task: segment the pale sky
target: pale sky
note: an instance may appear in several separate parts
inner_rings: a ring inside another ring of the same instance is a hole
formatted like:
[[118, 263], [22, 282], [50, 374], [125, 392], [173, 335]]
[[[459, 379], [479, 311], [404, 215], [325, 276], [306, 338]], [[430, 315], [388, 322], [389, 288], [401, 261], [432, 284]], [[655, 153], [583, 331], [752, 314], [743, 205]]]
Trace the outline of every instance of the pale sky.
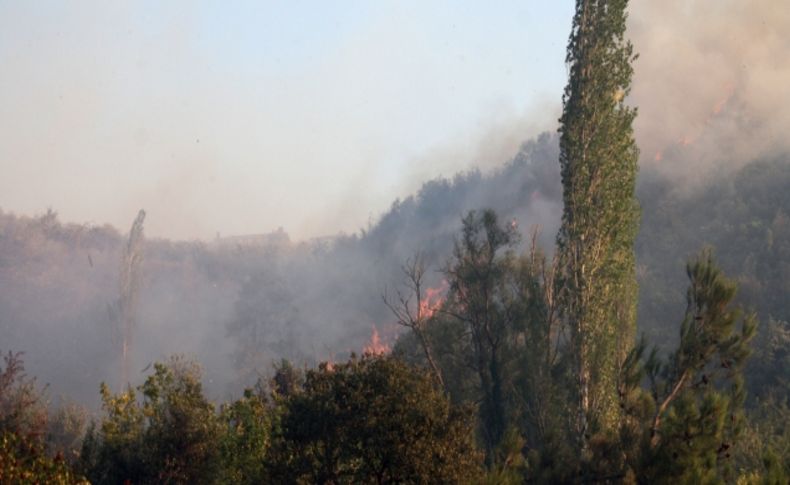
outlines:
[[[424, 180], [476, 166], [503, 162], [520, 141], [544, 129], [554, 129], [566, 73], [564, 58], [573, 9], [573, 1], [363, 1], [215, 2], [211, 1], [0, 1], [0, 209], [30, 216], [52, 208], [67, 222], [111, 224], [126, 232], [139, 207], [147, 209], [146, 231], [150, 236], [210, 239], [219, 231], [222, 235], [269, 232], [281, 226], [296, 239], [357, 230], [386, 210], [394, 199], [415, 191]], [[519, 128], [508, 137], [500, 133], [503, 126]]]

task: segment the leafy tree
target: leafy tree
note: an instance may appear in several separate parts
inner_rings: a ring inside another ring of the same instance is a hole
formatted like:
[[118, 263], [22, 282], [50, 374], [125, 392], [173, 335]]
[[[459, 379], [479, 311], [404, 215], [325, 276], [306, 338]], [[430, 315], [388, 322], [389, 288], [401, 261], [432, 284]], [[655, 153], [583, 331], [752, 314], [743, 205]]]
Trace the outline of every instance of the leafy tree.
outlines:
[[482, 483], [494, 485], [499, 485], [520, 484], [524, 482], [524, 475], [527, 470], [527, 463], [522, 452], [525, 442], [514, 427], [509, 427], [497, 450], [498, 460], [486, 472]]
[[632, 126], [637, 111], [625, 105], [623, 100], [629, 93], [633, 70], [631, 63], [635, 58], [631, 43], [625, 39], [627, 0], [577, 0], [566, 60], [571, 73], [563, 98], [563, 113], [560, 119], [560, 159], [564, 208], [558, 239], [560, 270], [558, 281], [563, 291], [563, 315], [568, 326], [574, 362], [578, 405], [577, 431], [581, 449], [585, 452], [590, 436], [599, 431], [613, 432], [620, 417], [616, 385], [618, 368], [631, 346], [635, 332], [637, 288], [635, 278], [634, 240], [637, 232], [639, 213], [635, 192], [638, 153]]
[[365, 356], [335, 365], [322, 364], [317, 370], [308, 370], [301, 391], [283, 398], [280, 422], [273, 429], [271, 461], [272, 481], [286, 483], [472, 483], [479, 474], [479, 454], [475, 448], [468, 413], [451, 405], [434, 383], [432, 376], [427, 372], [414, 369], [390, 357]]
[[223, 407], [219, 417], [226, 429], [220, 442], [222, 469], [218, 481], [226, 483], [246, 484], [261, 483], [265, 481], [266, 471], [265, 464], [271, 441], [272, 412], [268, 406], [261, 392], [256, 393], [250, 389], [246, 389], [242, 398]]
[[30, 378], [26, 375], [21, 353], [15, 353], [10, 352], [3, 357], [4, 365], [0, 370], [0, 431], [16, 434], [36, 441], [42, 439], [46, 433], [47, 417], [46, 404], [34, 378]]
[[217, 473], [219, 460], [219, 443], [222, 429], [216, 417], [213, 405], [206, 400], [202, 393], [199, 368], [194, 364], [175, 357], [168, 364], [156, 363], [153, 374], [136, 390], [142, 395], [142, 401], [138, 401], [136, 392], [132, 388], [118, 395], [112, 395], [106, 385], [102, 385], [103, 408], [106, 414], [99, 427], [88, 431], [83, 448], [82, 465], [88, 478], [97, 483], [121, 483], [128, 480], [134, 483], [210, 483]]
[[761, 399], [747, 410], [747, 418], [742, 435], [734, 452], [735, 462], [737, 469], [745, 471], [745, 483], [786, 484], [790, 478], [790, 408], [787, 401], [778, 400], [770, 395]]
[[557, 410], [563, 408], [562, 402], [567, 400], [567, 396], [559, 396], [562, 368], [558, 314], [559, 310], [555, 292], [556, 259], [550, 263], [537, 244], [538, 230], [534, 229], [528, 252], [516, 259], [510, 287], [515, 288], [515, 298], [519, 306], [517, 311], [521, 318], [517, 328], [523, 338], [519, 339], [520, 346], [517, 387], [520, 391], [520, 406], [522, 415], [524, 435], [530, 448], [536, 448], [543, 444], [562, 427], [562, 423], [557, 421]]
[[[450, 288], [448, 297], [440, 309], [419, 326], [424, 339], [412, 334], [402, 336], [395, 351], [412, 362], [427, 363], [424, 340], [435, 355], [447, 392], [456, 403], [474, 403], [478, 409], [481, 438], [486, 449], [490, 478], [499, 481], [522, 475], [528, 467], [531, 471], [551, 467], [551, 460], [564, 461], [559, 475], [528, 473], [532, 477], [542, 476], [560, 479], [568, 475], [566, 410], [567, 392], [564, 388], [564, 363], [559, 341], [558, 303], [554, 293], [555, 263], [549, 263], [537, 246], [537, 230], [533, 232], [531, 243], [524, 255], [516, 256], [515, 249], [518, 238], [513, 226], [502, 226], [492, 211], [470, 213], [463, 221], [462, 235], [457, 243], [454, 255], [445, 272]], [[529, 450], [527, 466], [522, 453]], [[406, 299], [401, 298], [402, 310]]]
[[48, 420], [46, 405], [42, 392], [37, 387], [35, 379], [27, 377], [24, 371], [24, 364], [20, 353], [9, 352], [4, 358], [4, 364], [0, 369], [0, 483], [17, 484], [31, 484], [42, 483], [67, 484], [85, 483], [84, 479], [74, 472], [60, 453], [53, 457], [48, 454], [45, 439]]
[[159, 471], [157, 480], [161, 482], [193, 483], [211, 476], [215, 469], [218, 457], [217, 440], [221, 431], [215, 418], [214, 406], [203, 396], [199, 368], [196, 364], [173, 358], [168, 365], [155, 363], [155, 371], [140, 388], [144, 397], [143, 411], [148, 421], [145, 440], [150, 453], [150, 464]]
[[479, 214], [472, 211], [463, 220], [462, 236], [455, 246], [453, 259], [445, 273], [450, 286], [449, 300], [444, 311], [464, 324], [469, 334], [471, 364], [478, 376], [481, 399], [479, 410], [486, 453], [486, 461], [489, 466], [495, 462], [494, 453], [504, 438], [509, 422], [507, 403], [511, 383], [509, 379], [512, 375], [506, 367], [509, 360], [512, 337], [518, 317], [518, 301], [510, 290], [508, 277], [513, 265], [513, 247], [517, 241], [517, 235], [512, 227], [500, 225], [496, 214], [489, 209]]
[[48, 452], [52, 455], [60, 455], [68, 462], [73, 464], [78, 461], [82, 445], [82, 441], [86, 433], [88, 421], [88, 413], [86, 409], [76, 403], [62, 402], [49, 417], [47, 426], [46, 441]]
[[42, 442], [26, 436], [2, 430], [0, 434], [0, 483], [13, 485], [20, 484], [56, 484], [60, 485], [87, 484], [88, 482], [74, 472], [62, 456], [58, 455], [53, 458], [48, 455]]
[[114, 396], [106, 384], [102, 383], [101, 388], [102, 405], [105, 415], [97, 428], [96, 423], [91, 423], [85, 437], [80, 458], [80, 468], [93, 483], [121, 483], [126, 480], [136, 483], [146, 483], [147, 475], [144, 441], [145, 417], [139, 404], [134, 390], [129, 388], [124, 392]]
[[557, 269], [557, 258], [549, 262], [537, 244], [537, 230], [535, 230], [528, 250], [515, 261], [514, 276], [509, 284], [516, 290], [517, 312], [520, 316], [514, 343], [517, 355], [514, 387], [516, 391], [514, 410], [526, 453], [525, 477], [529, 482], [550, 483], [569, 481], [578, 470], [578, 457], [573, 447], [573, 433], [569, 418], [573, 416], [574, 406], [569, 406], [573, 386], [569, 378], [570, 358], [568, 354], [567, 342], [563, 337], [555, 281]]
[[304, 384], [304, 375], [302, 370], [296, 367], [288, 359], [282, 359], [279, 364], [274, 365], [275, 372], [269, 384], [272, 395], [275, 401], [291, 396], [300, 392]]

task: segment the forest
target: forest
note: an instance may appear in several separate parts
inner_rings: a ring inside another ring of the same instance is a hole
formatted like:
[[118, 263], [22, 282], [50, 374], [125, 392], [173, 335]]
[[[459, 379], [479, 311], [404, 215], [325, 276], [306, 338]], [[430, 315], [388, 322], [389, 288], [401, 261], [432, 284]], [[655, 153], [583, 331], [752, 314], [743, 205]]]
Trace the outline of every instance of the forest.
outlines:
[[[643, 164], [633, 126], [640, 113], [627, 103], [637, 57], [626, 30], [627, 0], [577, 0], [567, 51], [568, 79], [558, 133], [547, 132], [524, 142], [513, 158], [490, 170], [471, 170], [425, 182], [416, 194], [398, 200], [360, 232], [294, 242], [286, 231], [190, 242], [145, 238], [145, 212], [141, 210], [128, 232], [109, 226], [62, 222], [55, 209], [34, 217], [0, 211], [0, 429], [0, 483], [713, 483], [786, 484], [790, 475], [790, 152], [778, 150], [710, 173], [703, 179], [681, 184], [656, 165]], [[680, 143], [654, 157], [674, 166], [693, 163], [694, 153]]]

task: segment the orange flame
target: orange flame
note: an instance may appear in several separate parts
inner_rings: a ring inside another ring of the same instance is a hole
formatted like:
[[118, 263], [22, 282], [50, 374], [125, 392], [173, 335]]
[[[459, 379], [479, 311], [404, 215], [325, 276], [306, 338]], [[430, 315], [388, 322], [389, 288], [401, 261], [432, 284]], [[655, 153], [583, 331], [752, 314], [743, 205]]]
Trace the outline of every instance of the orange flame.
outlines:
[[391, 353], [391, 347], [382, 341], [377, 329], [374, 324], [369, 343], [363, 347], [363, 355], [383, 355]]
[[436, 288], [429, 288], [426, 290], [424, 298], [420, 301], [419, 316], [420, 318], [429, 319], [433, 317], [435, 313], [439, 310], [444, 302], [444, 296], [449, 286], [446, 280], [443, 280], [441, 285]]
[[731, 83], [725, 87], [726, 91], [724, 95], [719, 101], [715, 103], [710, 113], [704, 121], [702, 129], [694, 136], [685, 136], [682, 140], [682, 145], [685, 146], [692, 144], [703, 134], [712, 122], [714, 118], [720, 114], [726, 105], [731, 99], [735, 92], [735, 85]]
[[[677, 146], [686, 147], [691, 145], [701, 138], [713, 122], [714, 118], [720, 115], [735, 93], [735, 86], [732, 82], [725, 86], [725, 93], [722, 98], [717, 101], [713, 106], [710, 112], [700, 125], [698, 125], [694, 132], [683, 135], [676, 142]], [[663, 160], [663, 149], [654, 155], [654, 159], [657, 163]]]

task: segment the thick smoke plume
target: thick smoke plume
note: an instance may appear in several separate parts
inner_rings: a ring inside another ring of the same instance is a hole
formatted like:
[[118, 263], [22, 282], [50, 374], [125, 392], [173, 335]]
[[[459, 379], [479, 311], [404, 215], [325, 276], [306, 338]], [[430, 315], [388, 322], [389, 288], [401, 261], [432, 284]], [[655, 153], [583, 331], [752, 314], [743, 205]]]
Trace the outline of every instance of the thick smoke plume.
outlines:
[[642, 153], [642, 166], [654, 169], [677, 182], [682, 180], [701, 181], [715, 173], [730, 172], [755, 159], [769, 158], [790, 148], [790, 137], [785, 136], [790, 125], [790, 115], [785, 94], [790, 84], [790, 58], [786, 54], [790, 49], [790, 11], [785, 3], [773, 0], [669, 0], [632, 2], [629, 34], [640, 57], [635, 64], [636, 71], [631, 103], [640, 108], [636, 124], [637, 137]]
[[[474, 137], [479, 143], [427, 154], [424, 164], [440, 164], [449, 177], [430, 180], [382, 214], [374, 214], [369, 227], [359, 233], [300, 242], [292, 241], [284, 231], [258, 236], [218, 238], [210, 243], [145, 240], [130, 380], [136, 382], [150, 363], [180, 351], [205, 364], [208, 389], [216, 396], [249, 384], [281, 357], [309, 363], [362, 350], [376, 327], [384, 340], [394, 319], [381, 301], [382, 290], [402, 284], [400, 265], [419, 251], [427, 260], [426, 286], [441, 286], [440, 268], [447, 260], [462, 217], [468, 210], [493, 207], [505, 221], [514, 219], [525, 236], [531, 225], [542, 225], [540, 245], [551, 250], [562, 209], [555, 124], [546, 122], [548, 133], [521, 145], [545, 116], [515, 116], [495, 119], [495, 130]], [[790, 151], [790, 111], [782, 107], [784, 92], [790, 84], [790, 59], [782, 56], [790, 46], [790, 10], [768, 0], [743, 1], [709, 0], [690, 2], [671, 0], [663, 2], [633, 2], [630, 35], [640, 56], [630, 103], [639, 107], [637, 139], [642, 151], [642, 182], [655, 181], [663, 191], [663, 176], [675, 187], [695, 187], [714, 174], [725, 174], [753, 161]], [[117, 283], [125, 238], [115, 228], [61, 223], [53, 212], [37, 217], [20, 217], [0, 211], [0, 350], [24, 350], [29, 371], [50, 384], [53, 395], [66, 393], [85, 402], [97, 402], [99, 381], [118, 382], [117, 347], [113, 347], [107, 308], [118, 299]], [[665, 228], [667, 222], [650, 220], [661, 190], [643, 196], [644, 227]], [[559, 92], [545, 112], [558, 110]], [[651, 282], [651, 271], [642, 267], [643, 281]], [[466, 171], [452, 176], [459, 160]], [[467, 165], [471, 158], [482, 172]], [[164, 216], [151, 212], [151, 222]], [[348, 199], [360, 203], [354, 193]]]

